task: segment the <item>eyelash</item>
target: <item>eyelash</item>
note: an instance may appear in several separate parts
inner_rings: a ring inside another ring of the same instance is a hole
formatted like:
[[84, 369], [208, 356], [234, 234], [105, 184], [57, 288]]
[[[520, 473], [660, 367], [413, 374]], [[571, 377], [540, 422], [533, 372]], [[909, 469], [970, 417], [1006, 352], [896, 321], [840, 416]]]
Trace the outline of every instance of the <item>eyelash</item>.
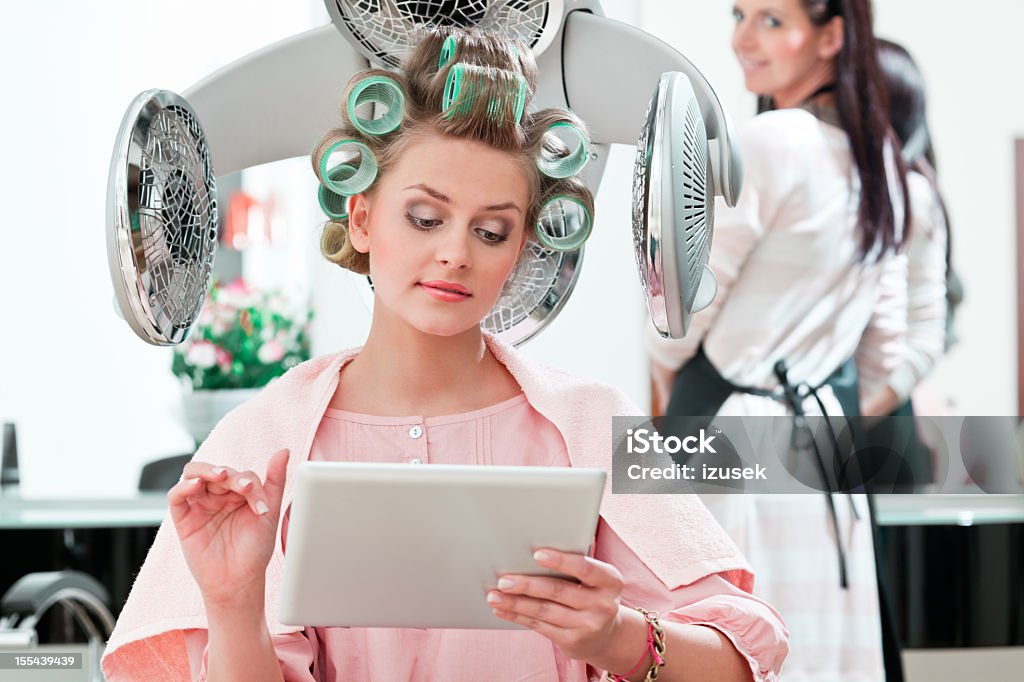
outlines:
[[[406, 219], [413, 228], [419, 231], [426, 232], [435, 228], [443, 221], [436, 219], [422, 219], [407, 212]], [[480, 228], [475, 230], [484, 243], [490, 245], [495, 246], [508, 240], [508, 236], [496, 233]]]

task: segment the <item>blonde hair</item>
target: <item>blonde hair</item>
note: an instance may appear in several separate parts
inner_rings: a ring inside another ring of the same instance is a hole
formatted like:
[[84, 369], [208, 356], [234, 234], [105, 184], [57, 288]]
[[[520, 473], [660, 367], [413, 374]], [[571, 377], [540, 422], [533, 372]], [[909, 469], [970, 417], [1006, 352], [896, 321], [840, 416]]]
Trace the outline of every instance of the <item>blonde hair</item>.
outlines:
[[[501, 34], [455, 27], [432, 27], [426, 31], [398, 74], [369, 69], [356, 74], [347, 85], [341, 106], [342, 126], [325, 134], [312, 154], [314, 171], [321, 180], [321, 159], [331, 146], [343, 140], [354, 140], [366, 146], [375, 156], [380, 175], [387, 173], [410, 143], [428, 134], [478, 141], [510, 155], [520, 163], [529, 179], [530, 197], [526, 218], [526, 230], [533, 231], [543, 202], [557, 195], [566, 195], [580, 200], [593, 216], [593, 195], [576, 176], [556, 180], [541, 173], [537, 166], [537, 159], [558, 159], [572, 152], [556, 136], [546, 132], [553, 124], [561, 122], [572, 124], [587, 135], [584, 123], [570, 111], [552, 108], [529, 112], [528, 107], [536, 88], [537, 68], [529, 47], [522, 40]], [[360, 131], [349, 118], [347, 103], [352, 89], [366, 78], [374, 75], [385, 76], [397, 82], [404, 92], [405, 114], [398, 128], [384, 135], [367, 135]], [[348, 218], [331, 219], [325, 224], [321, 239], [321, 252], [331, 262], [360, 274], [369, 274], [369, 255], [356, 250], [348, 240]], [[446, 81], [450, 70], [460, 64], [468, 84], [477, 95], [461, 102], [458, 113], [444, 111]], [[507, 96], [524, 80], [526, 85], [524, 112], [520, 121], [515, 121], [515, 99]], [[447, 61], [439, 65], [442, 46], [450, 35], [457, 41], [457, 49]]]

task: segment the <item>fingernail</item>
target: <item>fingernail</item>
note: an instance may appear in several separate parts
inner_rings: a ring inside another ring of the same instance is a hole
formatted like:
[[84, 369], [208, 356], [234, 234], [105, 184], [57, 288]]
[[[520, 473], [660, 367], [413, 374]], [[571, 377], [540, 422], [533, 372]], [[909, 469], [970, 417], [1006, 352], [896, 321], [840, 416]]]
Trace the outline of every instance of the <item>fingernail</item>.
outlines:
[[262, 515], [268, 513], [269, 509], [264, 501], [261, 500], [256, 503], [256, 507], [258, 514]]
[[225, 467], [216, 467], [211, 470], [211, 473], [215, 475], [219, 475], [225, 471]]
[[197, 486], [200, 483], [201, 479], [197, 477], [197, 478], [190, 479], [189, 484], [193, 486]]
[[554, 560], [554, 555], [547, 551], [543, 550], [539, 550], [534, 553], [534, 559], [540, 562], [550, 562]]
[[240, 478], [238, 481], [239, 486], [243, 488], [249, 488], [252, 484], [252, 480], [248, 478]]
[[497, 585], [499, 589], [508, 589], [512, 588], [516, 585], [516, 581], [514, 579], [507, 577], [503, 577], [498, 580]]
[[494, 592], [489, 592], [486, 598], [488, 603], [493, 604], [497, 604], [501, 603], [502, 599], [498, 593]]

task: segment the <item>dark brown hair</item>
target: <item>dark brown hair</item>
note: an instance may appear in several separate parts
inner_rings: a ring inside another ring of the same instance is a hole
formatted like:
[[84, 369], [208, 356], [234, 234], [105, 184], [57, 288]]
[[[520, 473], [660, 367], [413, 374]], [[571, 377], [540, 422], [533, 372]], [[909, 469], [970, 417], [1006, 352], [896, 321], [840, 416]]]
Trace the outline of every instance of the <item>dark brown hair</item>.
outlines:
[[[551, 179], [539, 171], [536, 162], [540, 156], [558, 158], [571, 152], [557, 137], [545, 132], [556, 122], [570, 122], [587, 135], [586, 126], [570, 111], [552, 108], [530, 112], [528, 108], [536, 89], [537, 69], [530, 47], [519, 39], [476, 29], [445, 26], [426, 29], [399, 74], [369, 70], [358, 73], [350, 80], [342, 100], [342, 126], [327, 133], [315, 148], [312, 157], [315, 174], [320, 175], [320, 159], [329, 147], [340, 140], [353, 139], [366, 145], [375, 155], [380, 174], [386, 174], [409, 143], [426, 134], [478, 141], [510, 155], [520, 163], [529, 178], [531, 194], [525, 218], [527, 231], [533, 230], [541, 206], [546, 199], [560, 194], [578, 198], [594, 216], [593, 196], [578, 177]], [[405, 94], [405, 116], [398, 130], [380, 136], [365, 135], [354, 127], [347, 113], [348, 94], [362, 79], [373, 75], [386, 75], [399, 83]], [[361, 274], [369, 274], [369, 256], [355, 250], [348, 240], [348, 219], [327, 221], [321, 239], [321, 251], [328, 260]], [[453, 116], [443, 110], [445, 84], [449, 71], [457, 64], [463, 65], [468, 85], [476, 94], [466, 107]], [[521, 120], [517, 122], [514, 115], [514, 99], [506, 96], [523, 81], [526, 85], [525, 109]], [[457, 48], [447, 62], [439, 66], [442, 45], [449, 36], [455, 36]], [[492, 102], [502, 103], [497, 112]]]
[[[894, 198], [891, 194], [886, 159], [887, 141], [893, 141], [887, 116], [888, 102], [876, 49], [870, 0], [801, 0], [812, 25], [822, 27], [837, 16], [843, 19], [843, 45], [835, 60], [834, 96], [840, 125], [847, 135], [861, 184], [858, 212], [861, 241], [861, 258], [899, 248], [905, 242], [909, 229], [909, 213], [904, 210], [902, 230], [897, 228]], [[894, 163], [902, 193], [902, 205], [907, 208], [906, 166], [897, 154]], [[771, 108], [770, 103], [761, 102], [759, 110]]]

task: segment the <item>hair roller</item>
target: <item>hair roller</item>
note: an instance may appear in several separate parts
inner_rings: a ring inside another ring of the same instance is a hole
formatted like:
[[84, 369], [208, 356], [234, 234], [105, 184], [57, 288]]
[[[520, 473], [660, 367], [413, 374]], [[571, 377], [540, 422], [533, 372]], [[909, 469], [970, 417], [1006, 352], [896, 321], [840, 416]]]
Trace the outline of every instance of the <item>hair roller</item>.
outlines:
[[[347, 103], [347, 113], [352, 125], [361, 133], [371, 136], [384, 135], [393, 131], [400, 126], [404, 116], [405, 95], [402, 87], [394, 79], [380, 75], [373, 75], [360, 80], [350, 91]], [[356, 112], [358, 107], [366, 104], [379, 105], [387, 108], [386, 114], [378, 118], [360, 118]]]
[[[318, 200], [321, 208], [326, 215], [333, 220], [342, 220], [348, 216], [348, 196], [335, 192], [322, 184], [318, 187]], [[342, 163], [328, 170], [327, 176], [333, 183], [343, 183], [356, 174], [359, 168], [349, 163]]]
[[449, 68], [446, 78], [442, 101], [442, 111], [446, 117], [469, 116], [486, 99], [487, 116], [493, 120], [510, 120], [516, 124], [521, 120], [525, 107], [527, 84], [525, 80], [520, 74], [505, 70], [462, 63], [456, 63]]
[[592, 216], [586, 205], [579, 199], [570, 195], [558, 194], [545, 201], [540, 210], [535, 229], [537, 241], [547, 248], [558, 251], [571, 251], [580, 248], [588, 238], [592, 229]]
[[544, 135], [568, 132], [576, 138], [577, 146], [565, 155], [559, 155], [551, 151], [546, 144], [542, 145], [537, 164], [540, 171], [547, 176], [554, 179], [563, 179], [577, 174], [584, 168], [589, 159], [589, 142], [586, 134], [574, 123], [567, 121], [559, 121], [550, 125]]
[[[372, 151], [365, 145], [353, 139], [341, 139], [327, 146], [325, 150], [319, 153], [319, 157], [315, 159], [315, 166], [319, 178], [322, 185], [336, 194], [351, 196], [363, 192], [370, 187], [376, 178], [378, 167], [376, 159]], [[327, 169], [327, 164], [332, 154], [341, 150], [344, 147], [351, 147], [358, 153], [359, 162], [354, 173], [349, 177], [341, 179], [333, 179]]]

